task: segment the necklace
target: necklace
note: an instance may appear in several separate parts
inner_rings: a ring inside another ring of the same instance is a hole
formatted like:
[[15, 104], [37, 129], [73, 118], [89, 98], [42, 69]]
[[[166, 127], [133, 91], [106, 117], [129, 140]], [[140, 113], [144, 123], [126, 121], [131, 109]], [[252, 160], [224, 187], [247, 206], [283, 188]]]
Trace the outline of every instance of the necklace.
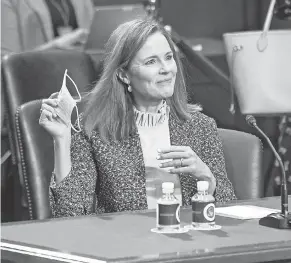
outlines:
[[69, 25], [70, 14], [69, 7], [66, 1], [58, 0], [51, 0], [52, 5], [57, 9], [62, 18], [65, 27], [68, 27]]

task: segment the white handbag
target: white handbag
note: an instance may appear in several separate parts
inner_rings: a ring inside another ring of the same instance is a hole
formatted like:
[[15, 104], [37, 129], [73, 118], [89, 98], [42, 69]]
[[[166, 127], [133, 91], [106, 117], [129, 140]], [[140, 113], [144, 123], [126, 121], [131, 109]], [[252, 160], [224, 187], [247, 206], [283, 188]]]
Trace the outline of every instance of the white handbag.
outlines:
[[223, 35], [224, 42], [226, 50], [226, 54], [231, 76], [231, 82], [239, 103], [240, 109], [243, 114], [264, 115], [272, 115], [291, 114], [291, 30], [269, 30], [276, 0], [271, 0], [267, 15], [265, 21], [263, 31], [254, 31], [231, 33], [227, 33]]

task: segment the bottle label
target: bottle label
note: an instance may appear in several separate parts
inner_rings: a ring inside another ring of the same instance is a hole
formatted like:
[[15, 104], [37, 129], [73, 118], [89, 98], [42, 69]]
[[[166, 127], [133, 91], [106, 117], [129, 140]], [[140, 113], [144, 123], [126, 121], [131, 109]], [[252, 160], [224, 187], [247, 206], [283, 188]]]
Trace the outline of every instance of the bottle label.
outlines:
[[207, 223], [214, 222], [215, 218], [215, 206], [213, 202], [192, 202], [192, 222], [203, 223]]
[[162, 204], [157, 204], [157, 224], [167, 226], [176, 225], [180, 224], [180, 204], [166, 204], [168, 205]]

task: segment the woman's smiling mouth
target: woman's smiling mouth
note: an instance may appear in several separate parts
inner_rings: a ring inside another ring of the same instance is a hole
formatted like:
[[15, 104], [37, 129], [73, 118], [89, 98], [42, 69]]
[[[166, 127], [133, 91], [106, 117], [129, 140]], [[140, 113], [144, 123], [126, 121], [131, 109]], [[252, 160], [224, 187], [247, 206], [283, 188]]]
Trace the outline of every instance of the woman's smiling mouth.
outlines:
[[172, 78], [168, 78], [163, 80], [157, 81], [157, 84], [170, 84], [172, 82]]

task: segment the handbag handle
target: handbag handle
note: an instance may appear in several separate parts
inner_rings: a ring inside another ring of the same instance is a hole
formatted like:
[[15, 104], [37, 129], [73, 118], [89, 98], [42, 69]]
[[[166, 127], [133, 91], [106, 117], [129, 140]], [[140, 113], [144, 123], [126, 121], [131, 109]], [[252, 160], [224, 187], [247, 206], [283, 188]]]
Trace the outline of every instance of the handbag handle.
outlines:
[[258, 51], [262, 52], [267, 48], [268, 44], [267, 34], [269, 30], [271, 22], [273, 15], [276, 2], [276, 0], [271, 0], [268, 10], [266, 18], [264, 23], [263, 30], [257, 42], [257, 47]]

